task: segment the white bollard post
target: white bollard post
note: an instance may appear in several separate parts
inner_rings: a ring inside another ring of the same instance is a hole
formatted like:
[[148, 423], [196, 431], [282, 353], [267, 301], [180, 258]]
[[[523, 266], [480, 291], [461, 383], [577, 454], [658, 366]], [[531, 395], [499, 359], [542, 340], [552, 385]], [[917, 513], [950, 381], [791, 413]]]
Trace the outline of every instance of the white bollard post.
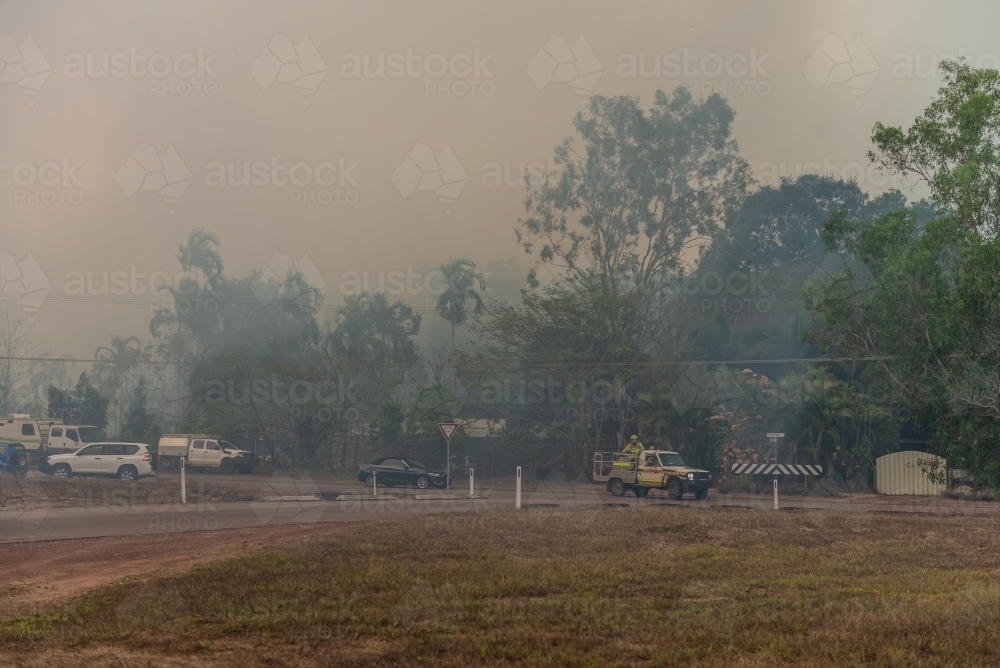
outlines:
[[372, 476], [373, 474], [373, 496], [377, 497], [377, 471], [373, 471]]
[[470, 490], [469, 495], [470, 497], [474, 496], [474, 469], [470, 468], [469, 474]]
[[186, 505], [186, 461], [184, 457], [180, 458], [181, 488], [181, 503]]
[[774, 509], [777, 510], [779, 509], [778, 498], [778, 482], [776, 477], [773, 482], [774, 498]]
[[516, 470], [516, 483], [515, 506], [517, 509], [521, 509], [521, 468], [519, 465]]

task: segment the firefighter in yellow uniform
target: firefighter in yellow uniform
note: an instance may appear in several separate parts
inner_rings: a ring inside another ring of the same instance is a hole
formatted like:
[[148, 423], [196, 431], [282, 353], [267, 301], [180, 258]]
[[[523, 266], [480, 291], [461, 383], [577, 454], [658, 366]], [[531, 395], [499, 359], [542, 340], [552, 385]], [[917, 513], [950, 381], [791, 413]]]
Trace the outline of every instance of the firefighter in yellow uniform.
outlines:
[[638, 440], [637, 435], [633, 434], [630, 438], [630, 441], [623, 450], [623, 454], [628, 454], [630, 457], [637, 458], [644, 448], [642, 443]]
[[623, 448], [622, 453], [627, 458], [617, 457], [612, 468], [616, 470], [626, 471], [631, 470], [636, 470], [638, 458], [643, 449], [643, 445], [638, 439], [636, 435], [632, 435], [628, 444]]

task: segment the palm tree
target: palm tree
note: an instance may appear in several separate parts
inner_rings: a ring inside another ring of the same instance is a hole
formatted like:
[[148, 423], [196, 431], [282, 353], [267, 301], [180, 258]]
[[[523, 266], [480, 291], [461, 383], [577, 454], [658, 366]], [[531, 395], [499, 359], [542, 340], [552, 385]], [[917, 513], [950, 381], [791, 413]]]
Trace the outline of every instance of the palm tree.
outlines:
[[471, 313], [477, 315], [483, 312], [484, 303], [476, 287], [480, 290], [486, 290], [485, 278], [477, 270], [476, 264], [466, 257], [462, 256], [440, 265], [439, 269], [443, 275], [447, 288], [438, 298], [437, 307], [438, 314], [451, 323], [453, 351], [455, 350], [455, 327], [465, 323], [470, 312], [468, 306], [472, 303]]
[[677, 450], [689, 465], [696, 465], [703, 468], [713, 466], [715, 445], [719, 435], [719, 412], [725, 404], [714, 392], [688, 405], [679, 406], [677, 394], [664, 385], [659, 385], [650, 392], [639, 392], [636, 396], [637, 409], [643, 416], [638, 423], [639, 431], [649, 439], [646, 446], [651, 446], [659, 440], [658, 446]]
[[95, 358], [101, 362], [109, 365], [109, 377], [116, 380], [124, 377], [139, 360], [142, 350], [142, 344], [140, 338], [133, 336], [125, 337], [113, 336], [110, 346], [101, 346], [95, 349]]
[[328, 336], [325, 344], [328, 349], [358, 357], [363, 357], [371, 353], [410, 364], [417, 360], [417, 349], [412, 339], [419, 331], [421, 316], [413, 313], [412, 308], [400, 300], [391, 303], [385, 293], [363, 293], [346, 297], [344, 306], [337, 315], [336, 327]]
[[184, 270], [188, 272], [189, 279], [193, 268], [199, 268], [209, 279], [221, 274], [223, 267], [223, 261], [217, 249], [220, 244], [219, 238], [213, 233], [202, 230], [193, 229], [189, 232], [187, 244], [178, 244], [178, 259]]
[[857, 420], [858, 398], [846, 384], [825, 369], [808, 366], [805, 372], [785, 377], [767, 393], [778, 403], [791, 408], [797, 425], [790, 439], [790, 452], [797, 464], [800, 449], [805, 450], [816, 464], [826, 463], [830, 456], [829, 450], [823, 447], [825, 441], [831, 449], [839, 446], [844, 440], [845, 421], [850, 422]]
[[132, 388], [128, 387], [133, 371], [143, 360], [143, 343], [135, 336], [124, 337], [114, 336], [109, 346], [101, 346], [95, 349], [95, 373], [99, 383], [109, 390], [115, 403], [115, 422], [119, 430], [123, 423], [125, 406], [128, 402], [125, 396], [131, 393]]

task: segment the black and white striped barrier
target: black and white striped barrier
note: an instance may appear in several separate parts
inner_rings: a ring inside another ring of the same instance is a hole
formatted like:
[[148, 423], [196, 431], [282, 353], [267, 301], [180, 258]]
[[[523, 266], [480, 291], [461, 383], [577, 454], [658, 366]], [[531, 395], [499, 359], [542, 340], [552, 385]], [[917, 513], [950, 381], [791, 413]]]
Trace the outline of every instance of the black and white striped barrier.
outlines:
[[822, 467], [817, 465], [792, 465], [788, 464], [784, 465], [770, 464], [733, 464], [732, 468], [732, 472], [736, 474], [741, 474], [754, 475], [758, 474], [767, 475], [810, 475], [817, 476], [822, 475]]

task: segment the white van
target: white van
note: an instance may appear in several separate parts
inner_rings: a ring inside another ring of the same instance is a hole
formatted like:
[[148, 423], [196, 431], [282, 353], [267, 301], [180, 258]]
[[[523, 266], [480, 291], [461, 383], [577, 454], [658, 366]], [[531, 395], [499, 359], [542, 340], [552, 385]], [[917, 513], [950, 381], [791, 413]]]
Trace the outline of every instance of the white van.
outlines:
[[33, 418], [27, 414], [11, 414], [4, 418], [0, 418], [0, 441], [5, 442], [23, 444], [31, 464], [35, 464], [42, 457], [46, 439], [46, 434], [50, 429], [52, 425], [61, 424], [61, 420], [50, 418]]
[[102, 430], [96, 426], [86, 425], [64, 425], [59, 424], [50, 426], [46, 447], [46, 454], [52, 455], [73, 453], [88, 444], [106, 441], [106, 437]]

